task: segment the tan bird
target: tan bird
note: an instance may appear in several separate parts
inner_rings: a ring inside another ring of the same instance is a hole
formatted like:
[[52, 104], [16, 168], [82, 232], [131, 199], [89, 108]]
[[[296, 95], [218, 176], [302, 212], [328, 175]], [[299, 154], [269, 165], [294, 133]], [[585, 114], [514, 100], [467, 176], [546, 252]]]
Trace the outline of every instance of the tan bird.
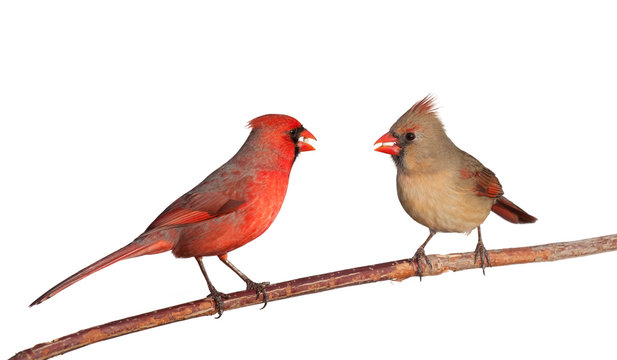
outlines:
[[482, 240], [480, 226], [488, 216], [491, 210], [506, 220], [513, 223], [532, 223], [537, 220], [503, 196], [502, 186], [494, 173], [472, 156], [458, 148], [446, 134], [443, 125], [436, 112], [433, 98], [429, 95], [414, 105], [393, 124], [390, 131], [377, 140], [378, 147], [374, 150], [392, 155], [397, 168], [397, 192], [399, 200], [405, 211], [417, 222], [429, 228], [430, 234], [411, 259], [417, 263], [417, 273], [421, 280], [421, 261], [432, 266], [424, 251], [425, 246], [437, 232], [452, 232], [469, 233], [477, 227], [478, 241], [475, 251], [475, 263], [480, 259], [483, 274], [486, 265], [490, 266], [490, 259]]

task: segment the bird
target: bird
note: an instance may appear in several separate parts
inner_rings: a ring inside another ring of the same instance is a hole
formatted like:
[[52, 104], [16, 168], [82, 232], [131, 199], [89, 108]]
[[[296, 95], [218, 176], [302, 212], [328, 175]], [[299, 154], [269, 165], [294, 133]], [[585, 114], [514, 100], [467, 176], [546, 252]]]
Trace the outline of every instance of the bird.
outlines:
[[501, 185], [495, 174], [474, 157], [457, 147], [446, 134], [443, 124], [436, 110], [434, 97], [430, 94], [416, 103], [393, 124], [388, 132], [379, 138], [374, 145], [376, 151], [391, 155], [397, 170], [396, 181], [398, 198], [403, 208], [410, 217], [429, 229], [429, 236], [409, 261], [417, 263], [416, 274], [422, 279], [421, 261], [432, 268], [430, 261], [425, 253], [424, 248], [437, 232], [469, 233], [477, 228], [478, 240], [474, 255], [474, 264], [479, 260], [484, 275], [486, 266], [491, 266], [489, 256], [482, 239], [480, 226], [492, 211], [509, 222], [519, 224], [534, 223], [537, 219], [506, 198]]
[[220, 318], [224, 310], [222, 301], [229, 296], [216, 290], [209, 278], [202, 261], [204, 256], [216, 256], [245, 282], [248, 290], [255, 290], [258, 300], [262, 293], [265, 308], [268, 300], [266, 289], [267, 282], [257, 283], [252, 281], [228, 260], [228, 253], [257, 238], [269, 228], [279, 212], [286, 194], [291, 169], [300, 152], [316, 150], [310, 142], [316, 137], [293, 117], [279, 114], [267, 114], [249, 121], [250, 134], [238, 152], [228, 161], [214, 171], [200, 183], [168, 206], [147, 228], [144, 232], [127, 245], [86, 267], [56, 285], [36, 299], [30, 306], [39, 304], [76, 282], [108, 266], [125, 259], [168, 251], [178, 258], [195, 258], [205, 279]]

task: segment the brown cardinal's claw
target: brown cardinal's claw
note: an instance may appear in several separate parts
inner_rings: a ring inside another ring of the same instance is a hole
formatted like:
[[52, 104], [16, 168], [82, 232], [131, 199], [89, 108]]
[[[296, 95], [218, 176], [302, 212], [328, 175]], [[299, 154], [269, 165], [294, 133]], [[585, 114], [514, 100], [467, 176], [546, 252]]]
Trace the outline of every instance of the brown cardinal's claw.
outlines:
[[248, 282], [247, 280], [247, 290], [252, 290], [256, 291], [256, 299], [259, 299], [260, 294], [263, 294], [264, 305], [261, 309], [265, 308], [267, 304], [268, 300], [268, 296], [266, 290], [266, 286], [270, 285], [270, 283], [268, 282], [255, 283], [255, 282], [249, 280]]
[[230, 297], [229, 295], [215, 290], [210, 293], [207, 297], [207, 298], [211, 298], [214, 300], [218, 315], [217, 319], [221, 317], [224, 311], [224, 306], [223, 299], [227, 299]]
[[487, 266], [491, 266], [490, 258], [488, 252], [484, 246], [482, 241], [478, 241], [475, 251], [474, 260], [474, 265], [477, 261], [478, 263], [478, 258], [480, 258], [481, 268], [482, 266], [483, 275], [485, 275], [485, 267]]
[[416, 262], [417, 266], [416, 274], [419, 278], [421, 282], [422, 277], [421, 262], [421, 261], [425, 261], [423, 262], [432, 269], [432, 264], [429, 259], [426, 255], [423, 248], [421, 246], [416, 252], [412, 258], [411, 257], [410, 262]]

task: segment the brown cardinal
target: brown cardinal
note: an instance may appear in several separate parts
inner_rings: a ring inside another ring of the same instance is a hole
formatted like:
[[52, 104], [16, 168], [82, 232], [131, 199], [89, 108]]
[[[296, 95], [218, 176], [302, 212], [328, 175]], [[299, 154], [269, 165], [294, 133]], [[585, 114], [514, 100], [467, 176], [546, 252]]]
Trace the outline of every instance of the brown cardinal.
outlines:
[[177, 258], [195, 257], [206, 280], [220, 317], [223, 311], [223, 300], [227, 295], [216, 290], [209, 279], [202, 262], [202, 256], [218, 256], [220, 260], [246, 282], [248, 289], [256, 290], [257, 298], [263, 293], [264, 307], [267, 303], [266, 283], [254, 283], [227, 259], [227, 253], [255, 239], [267, 230], [278, 214], [286, 194], [290, 172], [293, 164], [300, 152], [314, 150], [308, 139], [316, 140], [314, 136], [295, 119], [285, 115], [266, 115], [250, 120], [248, 126], [252, 129], [246, 141], [237, 153], [226, 163], [212, 173], [198, 185], [175, 201], [157, 217], [147, 229], [131, 243], [72, 275], [49, 290], [33, 302], [30, 306], [38, 304], [85, 277], [118, 261], [147, 254], [154, 254], [170, 250]]
[[394, 123], [389, 131], [377, 140], [378, 147], [374, 150], [391, 155], [397, 167], [397, 191], [400, 202], [404, 209], [415, 221], [429, 228], [430, 234], [411, 259], [417, 262], [417, 274], [421, 277], [421, 260], [432, 266], [424, 251], [424, 247], [437, 232], [456, 232], [469, 233], [477, 227], [478, 233], [478, 241], [475, 251], [475, 262], [480, 258], [483, 274], [486, 265], [490, 266], [490, 259], [482, 241], [480, 226], [488, 216], [491, 210], [506, 220], [513, 223], [534, 223], [536, 219], [504, 197], [501, 185], [494, 173], [469, 154], [459, 149], [446, 134], [442, 123], [435, 110], [434, 101], [430, 95], [413, 106]]

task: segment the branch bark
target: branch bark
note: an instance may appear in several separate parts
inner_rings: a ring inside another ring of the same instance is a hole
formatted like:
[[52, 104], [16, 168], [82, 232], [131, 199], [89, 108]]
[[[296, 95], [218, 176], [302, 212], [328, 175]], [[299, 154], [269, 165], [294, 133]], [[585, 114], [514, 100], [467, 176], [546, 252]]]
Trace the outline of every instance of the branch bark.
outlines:
[[[146, 313], [85, 329], [49, 342], [40, 344], [16, 354], [10, 359], [45, 359], [68, 352], [87, 345], [104, 340], [174, 322], [217, 313], [213, 300], [206, 298]], [[416, 275], [416, 265], [406, 260], [389, 262], [327, 273], [274, 284], [267, 287], [269, 301], [273, 301], [349, 286], [388, 280], [400, 281]], [[498, 266], [559, 260], [617, 250], [617, 234], [582, 240], [489, 251], [492, 267]], [[423, 276], [434, 276], [449, 271], [457, 271], [478, 268], [479, 264], [474, 263], [474, 252], [443, 255], [428, 255], [433, 267], [422, 269]], [[232, 294], [224, 302], [225, 311], [261, 303], [260, 299], [255, 299], [255, 291], [241, 291]]]

